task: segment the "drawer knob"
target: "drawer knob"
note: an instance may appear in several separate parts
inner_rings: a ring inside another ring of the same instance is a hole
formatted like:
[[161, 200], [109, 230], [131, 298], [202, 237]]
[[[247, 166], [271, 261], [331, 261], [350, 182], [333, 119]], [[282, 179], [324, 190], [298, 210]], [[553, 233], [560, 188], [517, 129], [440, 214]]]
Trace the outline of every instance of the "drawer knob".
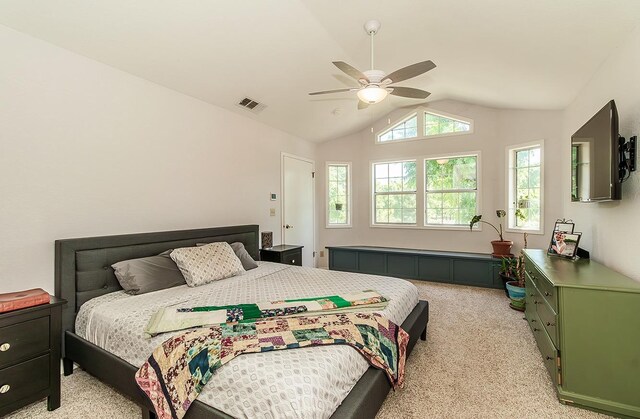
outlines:
[[293, 260], [290, 262], [295, 263], [295, 259], [291, 259]]
[[534, 332], [540, 331], [540, 329], [534, 328], [533, 329]]
[[528, 294], [532, 297], [534, 296], [534, 293], [532, 293]]
[[550, 293], [546, 291], [545, 290], [545, 294], [544, 292], [545, 296], [551, 296], [551, 293]]
[[547, 322], [546, 325], [549, 326], [555, 326], [555, 323]]
[[0, 345], [0, 350], [1, 352], [5, 352], [9, 350], [11, 346], [9, 343], [4, 343]]
[[534, 323], [537, 321], [535, 319], [531, 319], [531, 322]]
[[7, 393], [10, 389], [11, 388], [10, 385], [6, 384], [0, 387], [0, 393], [3, 394]]
[[552, 360], [555, 358], [548, 356], [546, 356], [546, 360]]

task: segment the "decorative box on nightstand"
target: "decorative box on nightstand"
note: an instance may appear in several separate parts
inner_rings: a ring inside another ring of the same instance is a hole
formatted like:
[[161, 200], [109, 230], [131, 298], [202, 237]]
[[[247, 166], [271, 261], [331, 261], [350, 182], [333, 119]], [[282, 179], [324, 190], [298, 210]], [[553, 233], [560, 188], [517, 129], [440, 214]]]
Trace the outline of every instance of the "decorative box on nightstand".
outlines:
[[280, 245], [265, 249], [260, 249], [260, 257], [262, 261], [274, 262], [292, 265], [302, 266], [302, 250], [304, 246], [296, 245]]
[[67, 301], [52, 297], [50, 303], [21, 309], [0, 314], [0, 416], [3, 416], [19, 408], [48, 396], [48, 411], [60, 407], [61, 313], [61, 307]]

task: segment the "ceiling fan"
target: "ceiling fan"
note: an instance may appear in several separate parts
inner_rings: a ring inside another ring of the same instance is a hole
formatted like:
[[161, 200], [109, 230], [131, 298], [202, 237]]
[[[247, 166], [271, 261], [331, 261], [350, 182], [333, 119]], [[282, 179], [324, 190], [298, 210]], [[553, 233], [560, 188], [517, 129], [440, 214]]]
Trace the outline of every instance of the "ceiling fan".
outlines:
[[315, 95], [356, 91], [359, 99], [358, 109], [363, 109], [367, 107], [371, 104], [379, 103], [386, 98], [388, 94], [403, 97], [419, 99], [426, 99], [430, 94], [430, 92], [418, 89], [391, 85], [420, 75], [436, 67], [436, 65], [430, 60], [417, 63], [397, 70], [386, 76], [384, 71], [374, 69], [374, 37], [381, 25], [379, 21], [375, 20], [370, 20], [365, 23], [364, 28], [369, 35], [371, 40], [371, 69], [363, 72], [342, 61], [336, 61], [332, 63], [346, 74], [356, 80], [360, 83], [360, 87], [347, 88], [314, 92], [308, 94]]

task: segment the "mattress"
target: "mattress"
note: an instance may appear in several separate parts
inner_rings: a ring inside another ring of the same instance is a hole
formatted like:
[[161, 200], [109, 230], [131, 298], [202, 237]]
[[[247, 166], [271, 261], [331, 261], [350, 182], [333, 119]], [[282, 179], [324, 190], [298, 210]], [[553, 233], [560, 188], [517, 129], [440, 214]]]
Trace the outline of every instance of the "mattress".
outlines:
[[[94, 298], [83, 305], [77, 315], [75, 329], [78, 335], [137, 367], [141, 366], [157, 346], [179, 332], [162, 334], [151, 338], [145, 336], [143, 329], [153, 313], [165, 306], [188, 307], [206, 305], [225, 305], [292, 298], [302, 298], [336, 294], [371, 289], [379, 292], [391, 301], [381, 313], [397, 324], [401, 324], [419, 301], [416, 287], [409, 282], [395, 278], [349, 273], [263, 262], [257, 268], [246, 272], [242, 275], [194, 288], [181, 286], [136, 296], [132, 296], [120, 291]], [[232, 360], [217, 371], [199, 396], [199, 400], [234, 417], [244, 418], [329, 418], [370, 366], [358, 352], [348, 346], [336, 345], [242, 355]]]

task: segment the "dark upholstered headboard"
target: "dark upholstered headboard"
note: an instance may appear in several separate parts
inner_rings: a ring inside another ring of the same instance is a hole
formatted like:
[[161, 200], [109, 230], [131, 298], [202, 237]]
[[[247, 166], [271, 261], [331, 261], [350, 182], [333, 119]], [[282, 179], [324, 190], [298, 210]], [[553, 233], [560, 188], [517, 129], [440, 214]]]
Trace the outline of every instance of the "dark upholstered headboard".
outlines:
[[249, 253], [254, 259], [259, 260], [258, 225], [235, 226], [188, 230], [146, 233], [110, 236], [56, 240], [55, 245], [55, 293], [57, 297], [66, 299], [68, 303], [63, 309], [62, 321], [63, 331], [74, 329], [75, 317], [81, 305], [93, 298], [122, 289], [115, 276], [111, 265], [119, 261], [156, 255], [166, 250], [181, 247], [193, 246], [197, 243], [223, 241], [230, 242], [242, 242]]

